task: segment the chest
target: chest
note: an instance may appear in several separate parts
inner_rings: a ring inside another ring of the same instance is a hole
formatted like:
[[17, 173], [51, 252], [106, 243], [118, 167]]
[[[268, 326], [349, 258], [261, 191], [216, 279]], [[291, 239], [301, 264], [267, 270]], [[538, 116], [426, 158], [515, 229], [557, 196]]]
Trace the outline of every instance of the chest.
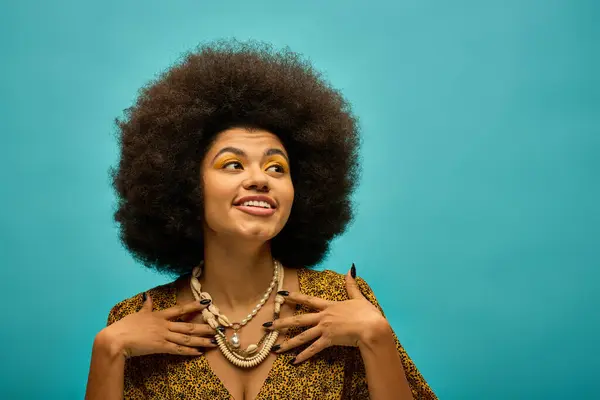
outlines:
[[[233, 399], [238, 400], [247, 400], [256, 398], [267, 381], [275, 363], [278, 357], [283, 357], [271, 352], [268, 356], [262, 363], [253, 368], [241, 368], [237, 367], [228, 361], [223, 355], [219, 349], [211, 349], [205, 353], [205, 358], [211, 369], [223, 384]], [[240, 331], [239, 336], [241, 348], [247, 348], [249, 345], [258, 343], [265, 332], [261, 324], [270, 320], [265, 317], [254, 320]], [[284, 338], [281, 334], [276, 343], [282, 343]], [[231, 331], [226, 334], [230, 337]]]
[[[276, 376], [283, 362], [285, 366], [294, 355], [281, 355], [271, 352], [263, 362], [252, 368], [240, 368], [228, 361], [218, 348], [206, 348], [202, 357], [195, 362], [205, 366], [205, 372], [213, 378], [215, 382], [222, 390], [222, 396], [238, 400], [254, 399], [264, 397], [264, 385], [269, 386], [272, 374]], [[239, 330], [237, 334], [240, 342], [240, 348], [244, 349], [251, 345], [257, 345], [268, 331], [262, 325], [273, 320], [274, 295], [249, 322]], [[226, 315], [232, 321], [240, 321], [247, 315], [244, 310], [229, 310], [221, 307], [221, 312]], [[297, 307], [293, 304], [282, 304], [280, 318], [285, 318], [293, 316]], [[200, 314], [190, 318], [190, 322], [204, 323]], [[280, 344], [284, 342], [286, 337], [285, 333], [281, 333], [275, 344]], [[233, 329], [226, 329], [227, 340], [232, 339]]]
[[[290, 362], [303, 348], [294, 349], [282, 354], [271, 353], [261, 364], [253, 368], [245, 369], [239, 368], [228, 362], [219, 349], [204, 349], [205, 355], [185, 360], [175, 356], [165, 358], [163, 366], [151, 374], [156, 378], [157, 373], [166, 375], [165, 386], [155, 379], [149, 379], [143, 385], [148, 391], [146, 398], [154, 398], [153, 394], [169, 392], [168, 398], [259, 400], [278, 398], [306, 400], [312, 398], [325, 400], [347, 398], [343, 394], [347, 385], [350, 381], [347, 368], [353, 365], [345, 355], [346, 348], [329, 348], [301, 365], [290, 365]], [[269, 301], [251, 321], [239, 331], [240, 345], [243, 349], [252, 344], [256, 344], [266, 332], [262, 324], [272, 320], [272, 301]], [[296, 306], [290, 303], [282, 306], [280, 319], [292, 316], [296, 313]], [[233, 322], [243, 318], [246, 311], [226, 310], [221, 309]], [[297, 335], [299, 331], [293, 330], [287, 334], [283, 331], [276, 343], [283, 343], [285, 339]], [[301, 290], [294, 279], [283, 287], [288, 291]], [[193, 322], [201, 323], [201, 315], [191, 317]], [[226, 337], [231, 338], [232, 331], [228, 329]], [[145, 372], [150, 373], [149, 369], [144, 368]], [[184, 295], [179, 297], [185, 301]]]
[[[213, 352], [193, 359], [184, 360], [176, 356], [169, 356], [151, 362], [143, 368], [142, 375], [147, 375], [143, 383], [136, 380], [135, 384], [139, 390], [139, 396], [125, 396], [134, 399], [186, 399], [209, 400], [262, 400], [271, 399], [304, 400], [312, 399], [327, 400], [356, 399], [349, 395], [351, 391], [350, 386], [355, 379], [348, 368], [354, 364], [351, 357], [346, 357], [346, 348], [331, 348], [299, 365], [293, 366], [288, 364], [294, 355], [282, 354], [277, 356], [270, 362], [272, 368], [267, 371], [266, 361], [254, 370], [242, 371], [220, 361], [220, 355]], [[151, 365], [155, 370], [150, 370]]]

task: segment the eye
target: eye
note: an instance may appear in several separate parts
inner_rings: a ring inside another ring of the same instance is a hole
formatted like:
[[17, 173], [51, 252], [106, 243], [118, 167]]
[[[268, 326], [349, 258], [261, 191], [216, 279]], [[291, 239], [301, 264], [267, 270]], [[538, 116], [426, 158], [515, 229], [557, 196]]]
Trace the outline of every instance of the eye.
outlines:
[[241, 163], [237, 161], [230, 161], [232, 162], [227, 162], [227, 163], [223, 165], [222, 169], [231, 170], [239, 169], [243, 169], [243, 167]]
[[285, 170], [281, 165], [277, 164], [273, 164], [267, 168], [267, 171], [279, 173], [284, 173], [285, 171]]

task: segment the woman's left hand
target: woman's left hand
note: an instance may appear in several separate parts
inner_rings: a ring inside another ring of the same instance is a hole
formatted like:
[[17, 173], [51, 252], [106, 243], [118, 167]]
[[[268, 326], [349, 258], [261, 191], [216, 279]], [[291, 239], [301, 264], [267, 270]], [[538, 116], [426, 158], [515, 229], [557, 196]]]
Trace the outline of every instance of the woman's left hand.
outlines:
[[285, 342], [275, 352], [281, 353], [312, 341], [315, 341], [295, 358], [294, 364], [300, 363], [331, 346], [351, 346], [356, 347], [377, 340], [382, 336], [392, 336], [392, 330], [385, 318], [378, 309], [363, 296], [350, 272], [346, 276], [346, 289], [350, 300], [342, 301], [330, 301], [296, 292], [291, 292], [285, 297], [287, 302], [305, 305], [318, 312], [298, 315], [273, 321], [271, 326], [265, 325], [266, 329], [273, 330], [280, 330], [295, 327], [311, 327]]

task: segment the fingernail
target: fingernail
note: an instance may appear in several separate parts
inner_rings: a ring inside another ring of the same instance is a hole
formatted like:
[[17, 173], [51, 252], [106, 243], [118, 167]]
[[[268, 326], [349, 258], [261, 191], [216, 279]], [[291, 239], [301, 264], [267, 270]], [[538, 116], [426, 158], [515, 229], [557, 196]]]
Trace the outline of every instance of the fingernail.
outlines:
[[270, 327], [274, 324], [272, 323], [274, 322], [270, 321], [265, 323], [264, 322], [263, 327]]
[[285, 290], [281, 290], [283, 291], [279, 291], [276, 293], [282, 296], [288, 296], [289, 294], [289, 292]]
[[142, 297], [144, 303], [147, 299], [147, 296], [146, 291], [145, 293], [144, 291]]
[[209, 299], [202, 299], [201, 301], [200, 299], [200, 304], [205, 305], [209, 304], [210, 302], [211, 304], [211, 300]]
[[226, 331], [226, 328], [222, 326], [219, 326], [217, 329], [223, 333]]
[[279, 344], [277, 344], [273, 346], [271, 350], [274, 352], [278, 351], [281, 347], [281, 345]]
[[214, 338], [213, 338], [209, 341], [214, 345], [218, 344], [217, 343], [217, 340]]
[[356, 268], [354, 263], [353, 262], [351, 269], [351, 275], [354, 280], [356, 277]]
[[293, 358], [290, 362], [290, 364], [294, 365], [294, 364], [296, 360], [296, 358]]

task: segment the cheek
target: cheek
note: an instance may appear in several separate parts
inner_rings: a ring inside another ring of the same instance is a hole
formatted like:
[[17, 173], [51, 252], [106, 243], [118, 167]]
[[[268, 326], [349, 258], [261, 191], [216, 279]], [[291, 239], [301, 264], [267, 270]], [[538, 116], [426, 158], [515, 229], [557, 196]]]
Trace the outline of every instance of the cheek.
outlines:
[[207, 212], [219, 212], [219, 209], [223, 209], [231, 203], [233, 194], [235, 194], [235, 188], [231, 189], [231, 185], [227, 185], [227, 181], [222, 179], [214, 179], [214, 177], [209, 176], [204, 178], [203, 197], [204, 207]]

